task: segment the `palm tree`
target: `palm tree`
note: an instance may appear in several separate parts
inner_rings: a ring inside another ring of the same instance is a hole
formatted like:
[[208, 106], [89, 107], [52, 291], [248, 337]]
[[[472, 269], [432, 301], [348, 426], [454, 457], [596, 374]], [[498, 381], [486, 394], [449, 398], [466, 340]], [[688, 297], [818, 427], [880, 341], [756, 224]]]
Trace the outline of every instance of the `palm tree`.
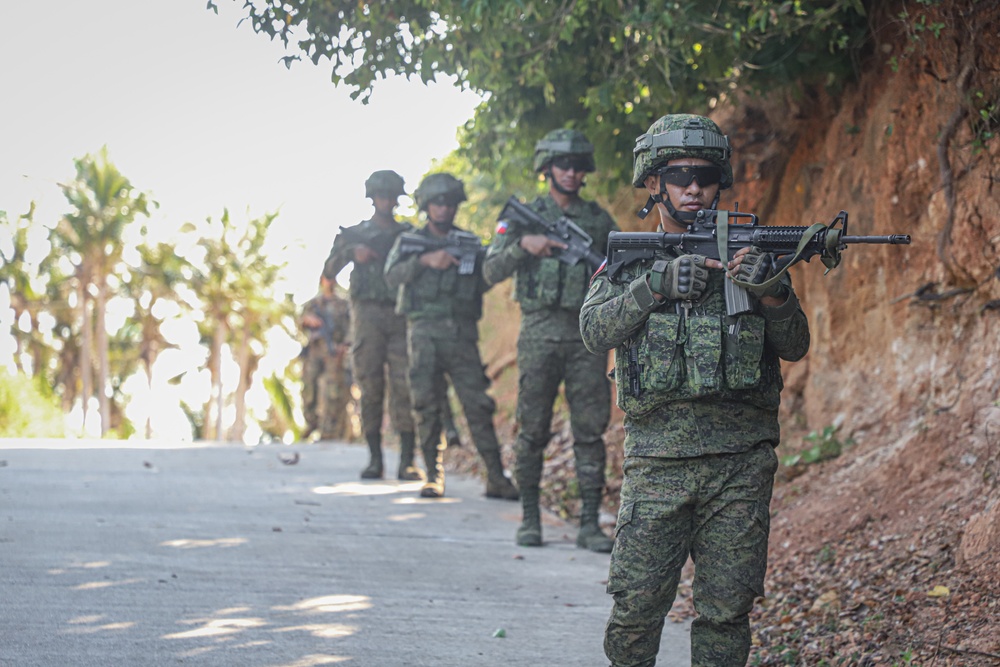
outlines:
[[[32, 268], [27, 260], [29, 230], [34, 221], [35, 203], [32, 201], [28, 212], [18, 217], [16, 221], [9, 220], [6, 212], [0, 210], [0, 237], [10, 238], [10, 247], [0, 244], [0, 283], [7, 286], [11, 308], [14, 312], [14, 325], [11, 332], [15, 342], [15, 366], [20, 372], [25, 373], [23, 353], [28, 350], [32, 358], [31, 376], [40, 373], [40, 365], [43, 361], [43, 352], [38, 333], [38, 317], [42, 303], [36, 287], [38, 274]], [[28, 331], [21, 329], [26, 315]]]
[[91, 356], [96, 347], [97, 359], [97, 394], [103, 436], [111, 427], [108, 343], [106, 308], [109, 296], [108, 277], [117, 271], [121, 261], [123, 231], [140, 215], [149, 216], [149, 206], [156, 205], [147, 194], [135, 191], [130, 182], [108, 159], [107, 148], [103, 147], [96, 157], [89, 154], [75, 161], [76, 177], [71, 183], [60, 186], [71, 208], [52, 231], [50, 238], [55, 251], [67, 253], [75, 265], [76, 304], [79, 309], [82, 334], [80, 356], [83, 408], [85, 421], [94, 377]]
[[[226, 208], [217, 226], [210, 218], [207, 224], [217, 232], [201, 239], [198, 244], [204, 256], [202, 261], [194, 263], [192, 287], [201, 300], [205, 317], [200, 326], [202, 339], [209, 347], [207, 364], [211, 378], [212, 390], [204, 411], [203, 436], [208, 439], [242, 440], [246, 425], [246, 397], [251, 387], [253, 376], [265, 351], [265, 336], [272, 327], [282, 325], [291, 313], [289, 301], [275, 299], [271, 288], [283, 267], [270, 261], [264, 251], [267, 231], [278, 214], [272, 213], [249, 220], [246, 226], [238, 227], [232, 220]], [[221, 371], [224, 349], [227, 345], [232, 349], [239, 371], [238, 385], [232, 397], [235, 417], [232, 428], [225, 434], [222, 418], [226, 398], [222, 384]]]
[[[164, 301], [182, 302], [177, 292], [177, 287], [188, 281], [191, 275], [191, 267], [186, 259], [175, 254], [173, 246], [162, 242], [152, 245], [144, 242], [137, 247], [138, 264], [129, 271], [124, 285], [126, 295], [132, 300], [134, 311], [130, 319], [137, 327], [137, 342], [138, 358], [145, 372], [150, 392], [153, 386], [153, 367], [161, 351], [177, 346], [166, 340], [160, 330], [162, 320], [155, 314], [158, 304]], [[151, 415], [147, 415], [143, 433], [147, 439], [152, 437]]]

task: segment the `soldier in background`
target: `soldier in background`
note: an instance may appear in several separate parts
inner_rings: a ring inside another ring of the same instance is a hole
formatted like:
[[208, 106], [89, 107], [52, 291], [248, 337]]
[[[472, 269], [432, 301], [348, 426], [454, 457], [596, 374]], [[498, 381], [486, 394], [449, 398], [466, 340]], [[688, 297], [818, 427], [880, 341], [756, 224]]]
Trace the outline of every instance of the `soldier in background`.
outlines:
[[370, 451], [370, 463], [361, 473], [362, 479], [378, 479], [383, 476], [382, 429], [384, 406], [387, 396], [391, 423], [399, 435], [401, 452], [397, 475], [399, 480], [421, 480], [423, 474], [414, 466], [415, 434], [407, 380], [406, 319], [395, 313], [395, 290], [388, 287], [383, 276], [383, 268], [390, 249], [398, 234], [413, 227], [396, 221], [394, 212], [399, 196], [405, 194], [403, 178], [391, 170], [375, 171], [365, 182], [365, 196], [371, 199], [375, 210], [372, 218], [355, 226], [343, 228], [336, 238], [322, 274], [332, 281], [348, 263], [353, 263], [349, 290], [352, 313], [352, 357], [354, 376], [361, 390], [360, 406], [362, 430]]
[[352, 429], [347, 409], [351, 396], [350, 372], [346, 362], [346, 353], [349, 347], [350, 315], [349, 302], [337, 295], [332, 280], [321, 277], [319, 294], [304, 304], [299, 324], [309, 337], [302, 351], [303, 411], [307, 427], [301, 437], [304, 441], [318, 429], [321, 440], [349, 440]]
[[[756, 247], [741, 248], [727, 264], [672, 247], [657, 257], [627, 265], [618, 276], [609, 276], [603, 267], [595, 276], [580, 314], [581, 333], [588, 348], [599, 354], [615, 348], [618, 403], [625, 413], [623, 485], [607, 589], [615, 599], [605, 633], [605, 651], [614, 667], [654, 665], [665, 618], [673, 603], [682, 568], [690, 555], [694, 563], [693, 602], [698, 615], [691, 626], [691, 664], [700, 667], [743, 667], [751, 646], [749, 616], [755, 597], [763, 595], [767, 560], [771, 494], [778, 460], [781, 359], [795, 361], [806, 355], [810, 340], [808, 323], [786, 274], [774, 282], [767, 280], [774, 272], [773, 257]], [[656, 209], [662, 232], [683, 233], [701, 210], [717, 209], [720, 192], [734, 184], [729, 140], [712, 120], [699, 116], [680, 114], [663, 116], [636, 140], [633, 185], [650, 197], [639, 216]], [[754, 286], [747, 288], [754, 296], [752, 312], [727, 317], [724, 293], [725, 272]]]
[[475, 264], [468, 273], [459, 273], [460, 261], [443, 249], [403, 255], [398, 239], [386, 264], [386, 279], [390, 286], [398, 287], [398, 311], [406, 315], [409, 325], [410, 385], [419, 438], [427, 471], [427, 480], [420, 492], [421, 497], [437, 498], [444, 496], [444, 476], [441, 443], [441, 404], [446, 390], [445, 377], [450, 381], [463, 408], [474, 444], [487, 469], [486, 497], [517, 499], [517, 491], [505, 474], [493, 422], [496, 402], [486, 393], [489, 385], [478, 349], [478, 324], [482, 311], [482, 296], [488, 287], [481, 274], [481, 243], [475, 235], [454, 228], [453, 223], [458, 206], [466, 197], [462, 182], [450, 174], [440, 173], [426, 176], [414, 194], [419, 210], [426, 212], [428, 224], [413, 234], [436, 242], [462, 234], [475, 248]]
[[[614, 543], [599, 527], [599, 514], [605, 483], [606, 452], [603, 434], [609, 422], [611, 395], [607, 374], [607, 353], [592, 354], [582, 343], [578, 316], [588, 287], [592, 269], [582, 262], [571, 266], [553, 257], [553, 250], [567, 247], [537, 231], [501, 221], [484, 265], [484, 277], [492, 284], [515, 275], [514, 297], [520, 304], [522, 315], [518, 344], [519, 384], [517, 414], [520, 429], [517, 444], [516, 479], [521, 496], [523, 519], [515, 538], [520, 546], [541, 546], [543, 542], [539, 510], [539, 491], [545, 449], [550, 440], [554, 402], [563, 383], [570, 415], [576, 470], [581, 499], [580, 529], [577, 538], [577, 546], [599, 552], [610, 552]], [[536, 144], [534, 171], [546, 174], [550, 192], [529, 205], [545, 220], [553, 221], [566, 216], [593, 238], [592, 248], [603, 256], [609, 232], [618, 229], [611, 217], [598, 205], [579, 196], [586, 174], [595, 170], [592, 145], [580, 131], [561, 129], [550, 132]]]

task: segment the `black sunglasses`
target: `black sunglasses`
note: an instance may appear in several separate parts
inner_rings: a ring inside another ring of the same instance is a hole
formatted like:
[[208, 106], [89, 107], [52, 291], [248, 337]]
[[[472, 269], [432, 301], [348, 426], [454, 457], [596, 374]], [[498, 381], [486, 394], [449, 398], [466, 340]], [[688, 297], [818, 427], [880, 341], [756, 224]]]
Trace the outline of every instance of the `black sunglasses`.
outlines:
[[559, 156], [554, 158], [553, 157], [551, 164], [561, 170], [568, 171], [572, 169], [578, 172], [587, 171], [589, 164], [586, 158], [571, 156]]
[[722, 179], [722, 171], [718, 166], [673, 166], [665, 167], [658, 171], [663, 181], [674, 186], [687, 187], [696, 179], [700, 187], [706, 187], [720, 183]]

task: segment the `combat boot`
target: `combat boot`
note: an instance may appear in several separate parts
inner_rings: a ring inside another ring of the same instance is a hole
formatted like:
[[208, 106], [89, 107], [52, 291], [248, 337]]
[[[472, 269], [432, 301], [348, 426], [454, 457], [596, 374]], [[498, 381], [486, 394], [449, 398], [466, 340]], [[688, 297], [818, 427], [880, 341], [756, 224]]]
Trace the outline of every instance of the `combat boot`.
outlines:
[[519, 496], [517, 489], [505, 473], [500, 455], [499, 445], [494, 438], [492, 442], [482, 443], [478, 441], [475, 443], [478, 451], [485, 465], [487, 473], [487, 480], [485, 494], [487, 498], [497, 498], [509, 500], [517, 500]]
[[502, 471], [499, 473], [494, 473], [488, 474], [485, 494], [487, 498], [495, 498], [509, 500], [518, 500], [519, 496], [518, 490], [506, 475]]
[[580, 527], [577, 538], [577, 547], [601, 553], [610, 553], [614, 545], [614, 540], [602, 531], [599, 524], [599, 514], [601, 502], [602, 489], [581, 489], [581, 504]]
[[418, 468], [414, 466], [415, 442], [415, 434], [412, 432], [400, 432], [400, 458], [397, 478], [402, 481], [423, 481], [425, 478], [423, 473]]
[[361, 479], [381, 479], [383, 475], [383, 461], [381, 445], [381, 433], [377, 431], [375, 432], [366, 434], [366, 438], [370, 452], [370, 460], [369, 464], [361, 473]]
[[423, 443], [422, 450], [425, 464], [427, 468], [427, 478], [420, 492], [420, 497], [429, 498], [440, 498], [444, 496], [444, 473], [442, 461], [443, 457], [440, 438], [431, 438], [429, 443]]
[[516, 533], [516, 542], [519, 546], [532, 547], [539, 547], [543, 545], [539, 503], [539, 490], [537, 486], [532, 488], [521, 485], [520, 490], [522, 509], [522, 521]]
[[516, 543], [521, 546], [534, 547], [543, 546], [539, 501], [540, 482], [543, 468], [544, 449], [534, 447], [526, 440], [519, 437], [515, 470], [516, 483], [520, 491], [522, 510], [522, 522], [516, 533]]

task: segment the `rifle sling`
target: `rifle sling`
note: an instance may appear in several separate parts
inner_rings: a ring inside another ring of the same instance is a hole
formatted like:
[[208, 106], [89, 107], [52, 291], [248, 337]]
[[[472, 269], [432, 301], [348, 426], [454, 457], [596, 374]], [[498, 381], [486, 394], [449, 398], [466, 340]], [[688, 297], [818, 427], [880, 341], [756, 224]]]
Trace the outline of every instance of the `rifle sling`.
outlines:
[[[814, 223], [804, 231], [792, 259], [773, 276], [761, 283], [755, 284], [735, 279], [730, 276], [730, 278], [735, 285], [745, 288], [764, 288], [775, 284], [788, 269], [797, 262], [809, 243], [818, 233], [828, 227], [822, 223]], [[728, 227], [729, 211], [719, 211], [717, 218], [717, 239], [720, 258], [728, 258]]]

